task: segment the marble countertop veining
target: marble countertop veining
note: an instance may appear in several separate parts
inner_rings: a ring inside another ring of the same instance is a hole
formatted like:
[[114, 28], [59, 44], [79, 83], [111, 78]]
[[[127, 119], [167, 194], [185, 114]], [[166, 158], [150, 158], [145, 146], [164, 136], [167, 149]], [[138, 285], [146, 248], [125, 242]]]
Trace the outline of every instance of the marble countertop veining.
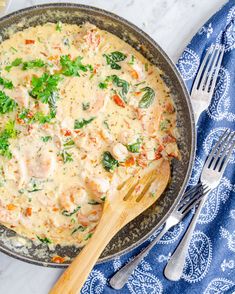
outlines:
[[[217, 11], [227, 1], [225, 0], [135, 0], [71, 0], [69, 2], [91, 5], [111, 11], [129, 20], [138, 26], [155, 39], [175, 62], [191, 38], [209, 17]], [[26, 294], [46, 294], [61, 272], [60, 269], [45, 268], [32, 265], [19, 261], [0, 253], [0, 293], [15, 294], [20, 292]], [[59, 0], [12, 0], [8, 12], [12, 12], [19, 9], [33, 5], [44, 3], [67, 2]]]

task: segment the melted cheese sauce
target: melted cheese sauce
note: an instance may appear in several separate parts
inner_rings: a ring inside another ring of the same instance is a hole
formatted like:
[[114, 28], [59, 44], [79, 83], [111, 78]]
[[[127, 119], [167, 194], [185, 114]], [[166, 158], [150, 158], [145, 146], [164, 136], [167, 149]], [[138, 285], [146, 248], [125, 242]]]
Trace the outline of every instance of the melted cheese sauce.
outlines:
[[[1, 78], [12, 81], [13, 87], [1, 85], [0, 100], [0, 222], [23, 236], [46, 243], [83, 246], [91, 236], [100, 218], [105, 199], [113, 194], [118, 185], [141, 170], [143, 172], [150, 168], [156, 168], [163, 158], [179, 157], [176, 141], [176, 114], [169, 90], [161, 78], [161, 71], [150, 63], [139, 53], [119, 38], [88, 23], [82, 26], [63, 24], [53, 24], [49, 23], [42, 26], [33, 27], [17, 33], [0, 45]], [[46, 72], [50, 76], [59, 76], [60, 80], [54, 90], [49, 93], [49, 99], [54, 102], [56, 115], [50, 118], [51, 105], [44, 100], [47, 91], [51, 86], [47, 83], [43, 89], [37, 84], [41, 90], [35, 89], [34, 79], [39, 80]], [[16, 133], [5, 141], [4, 134], [9, 125], [9, 120]], [[42, 61], [44, 66], [31, 65], [23, 70], [23, 62]], [[5, 100], [1, 97], [2, 93], [15, 103], [14, 109], [9, 109]], [[61, 57], [66, 56], [70, 63], [63, 67]], [[78, 66], [74, 62], [80, 55], [82, 59]], [[45, 121], [39, 116], [50, 117]], [[150, 192], [154, 195], [154, 184]]]

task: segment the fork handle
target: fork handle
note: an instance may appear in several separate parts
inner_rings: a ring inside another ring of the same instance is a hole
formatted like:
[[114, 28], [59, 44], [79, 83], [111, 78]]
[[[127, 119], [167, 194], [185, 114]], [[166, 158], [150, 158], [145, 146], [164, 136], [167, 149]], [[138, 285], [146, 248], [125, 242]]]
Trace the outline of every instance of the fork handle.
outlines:
[[206, 199], [206, 197], [204, 197], [200, 202], [198, 207], [183, 238], [179, 244], [177, 248], [171, 257], [165, 268], [164, 273], [165, 277], [169, 280], [174, 281], [179, 281], [183, 273], [183, 270], [188, 249], [197, 221], [203, 206]]
[[138, 265], [141, 261], [149, 252], [160, 240], [165, 233], [173, 226], [176, 224], [171, 224], [168, 222], [166, 222], [164, 227], [160, 233], [154, 240], [154, 241], [150, 243], [147, 247], [136, 256], [135, 256], [133, 260], [128, 263], [123, 267], [119, 270], [118, 270], [116, 274], [111, 278], [109, 283], [111, 287], [117, 290], [119, 290], [124, 287], [125, 284], [127, 283], [128, 279]]

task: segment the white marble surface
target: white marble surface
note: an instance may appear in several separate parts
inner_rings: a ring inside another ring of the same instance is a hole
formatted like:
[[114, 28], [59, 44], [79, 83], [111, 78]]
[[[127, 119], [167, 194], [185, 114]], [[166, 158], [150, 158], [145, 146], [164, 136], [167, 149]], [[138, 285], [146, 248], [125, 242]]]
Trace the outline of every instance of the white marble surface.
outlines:
[[[169, 55], [175, 62], [180, 54], [191, 38], [205, 21], [227, 1], [225, 0], [132, 0], [71, 0], [70, 2], [92, 5], [111, 11], [127, 19], [140, 27], [155, 39]], [[13, 294], [19, 293], [30, 294], [47, 294], [50, 288], [61, 272], [61, 270], [57, 269], [44, 268], [27, 264], [4, 255], [0, 252], [0, 293]], [[21, 8], [37, 4], [49, 2], [67, 2], [58, 0], [57, 1], [31, 0], [12, 0], [8, 12], [12, 12]]]

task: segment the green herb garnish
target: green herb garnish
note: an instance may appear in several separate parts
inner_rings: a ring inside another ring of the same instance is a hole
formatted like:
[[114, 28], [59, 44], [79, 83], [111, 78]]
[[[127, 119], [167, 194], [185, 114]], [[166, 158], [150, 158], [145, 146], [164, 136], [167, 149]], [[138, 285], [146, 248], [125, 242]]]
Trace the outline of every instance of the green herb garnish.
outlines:
[[88, 233], [84, 239], [86, 241], [92, 237], [93, 233], [89, 233], [89, 235]]
[[72, 154], [68, 152], [65, 150], [64, 149], [61, 153], [62, 158], [64, 163], [71, 162], [73, 161]]
[[77, 212], [78, 212], [78, 210], [82, 207], [79, 206], [72, 211], [73, 212], [69, 212], [66, 210], [62, 211], [62, 215], [66, 216], [67, 217], [71, 216]]
[[127, 56], [121, 52], [117, 51], [114, 51], [109, 54], [105, 54], [103, 55], [106, 59], [107, 64], [113, 69], [120, 70], [121, 68], [121, 66], [117, 63], [120, 62], [126, 59]]
[[13, 87], [13, 85], [12, 81], [5, 79], [1, 77], [0, 78], [0, 86], [1, 84], [4, 88], [8, 89], [12, 89]]
[[166, 119], [160, 122], [160, 130], [163, 131], [168, 129], [170, 125], [170, 120], [168, 119]]
[[41, 140], [46, 143], [47, 142], [52, 140], [52, 136], [44, 136], [46, 137], [41, 137]]
[[5, 94], [5, 92], [1, 91], [0, 92], [0, 114], [3, 114], [8, 113], [12, 111], [17, 107], [17, 103], [15, 101]]
[[49, 238], [45, 237], [46, 238], [42, 238], [38, 236], [37, 235], [38, 240], [42, 242], [43, 243], [47, 244], [51, 244], [52, 242]]
[[140, 151], [141, 144], [141, 140], [139, 139], [138, 138], [137, 142], [129, 145], [127, 145], [128, 152], [129, 151], [133, 153], [139, 153]]
[[93, 205], [100, 205], [100, 203], [94, 200], [90, 200], [88, 203], [88, 204]]
[[85, 72], [89, 71], [88, 70], [92, 71], [93, 69], [94, 68], [90, 65], [86, 65], [82, 64], [82, 61], [83, 57], [79, 56], [74, 60], [71, 60], [69, 56], [70, 55], [64, 55], [60, 57], [60, 63], [62, 67], [62, 69], [61, 73], [66, 76], [80, 76], [80, 71]]
[[127, 62], [131, 65], [134, 65], [135, 60], [135, 56], [133, 55], [132, 54], [129, 62]]
[[80, 120], [75, 120], [74, 125], [74, 129], [80, 129], [92, 122], [95, 118], [96, 117], [93, 117], [87, 120], [84, 119]]
[[103, 153], [102, 162], [102, 166], [103, 164], [104, 169], [110, 172], [113, 172], [115, 168], [117, 168], [119, 166], [119, 162], [112, 156], [110, 152], [107, 151]]
[[107, 120], [104, 120], [103, 123], [105, 127], [109, 130], [110, 130], [109, 124], [108, 124]]
[[34, 60], [23, 62], [22, 67], [23, 70], [26, 70], [34, 68], [41, 68], [45, 66], [46, 65], [44, 61], [41, 59], [38, 59]]
[[83, 232], [84, 231], [88, 228], [85, 227], [80, 225], [72, 231], [71, 234], [72, 236], [75, 232], [79, 231]]
[[155, 93], [153, 89], [149, 87], [145, 87], [140, 90], [142, 92], [144, 92], [144, 94], [139, 102], [139, 108], [146, 108], [150, 107], [153, 102], [155, 97]]
[[71, 139], [72, 140], [68, 140], [66, 143], [65, 142], [63, 146], [67, 148], [70, 148], [75, 145], [75, 142]]
[[5, 125], [5, 129], [0, 133], [0, 155], [1, 155], [5, 157], [10, 159], [12, 156], [11, 151], [10, 153], [9, 147], [10, 145], [9, 140], [12, 139], [16, 138], [17, 134], [17, 132], [14, 127], [14, 122], [12, 121], [7, 121], [9, 122]]
[[22, 58], [16, 58], [11, 64], [5, 67], [5, 70], [9, 72], [10, 71], [12, 67], [16, 67], [20, 65], [21, 63], [22, 65]]
[[56, 24], [56, 31], [57, 31], [61, 32], [62, 30], [62, 22], [60, 21], [59, 20]]

